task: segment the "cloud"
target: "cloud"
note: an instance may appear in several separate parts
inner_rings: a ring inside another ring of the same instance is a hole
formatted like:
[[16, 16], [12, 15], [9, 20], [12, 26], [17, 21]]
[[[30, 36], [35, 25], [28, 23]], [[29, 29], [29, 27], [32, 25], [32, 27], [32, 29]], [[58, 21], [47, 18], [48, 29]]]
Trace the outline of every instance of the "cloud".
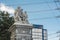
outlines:
[[6, 11], [11, 14], [15, 13], [14, 12], [14, 9], [11, 7], [7, 6], [2, 3], [0, 3], [0, 10], [2, 11]]

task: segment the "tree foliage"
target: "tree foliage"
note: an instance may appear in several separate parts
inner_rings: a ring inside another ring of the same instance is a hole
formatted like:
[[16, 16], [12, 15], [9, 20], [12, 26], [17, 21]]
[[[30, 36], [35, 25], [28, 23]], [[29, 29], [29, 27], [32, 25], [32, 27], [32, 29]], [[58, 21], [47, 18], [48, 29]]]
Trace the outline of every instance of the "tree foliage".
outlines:
[[0, 11], [0, 40], [11, 40], [9, 39], [10, 37], [10, 32], [8, 32], [9, 27], [14, 23], [14, 18], [9, 16], [11, 15], [7, 12], [3, 11], [4, 12]]

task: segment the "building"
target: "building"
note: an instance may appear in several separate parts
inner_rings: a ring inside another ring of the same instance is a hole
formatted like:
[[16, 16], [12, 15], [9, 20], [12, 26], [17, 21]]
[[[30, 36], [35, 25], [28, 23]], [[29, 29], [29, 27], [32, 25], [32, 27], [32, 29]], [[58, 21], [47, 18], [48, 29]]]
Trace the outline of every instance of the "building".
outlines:
[[44, 39], [44, 40], [48, 40], [47, 33], [47, 29], [43, 29]]
[[47, 40], [47, 30], [45, 29], [43, 29], [43, 25], [39, 25], [33, 24], [34, 29], [33, 27], [32, 32], [32, 39], [35, 40]]

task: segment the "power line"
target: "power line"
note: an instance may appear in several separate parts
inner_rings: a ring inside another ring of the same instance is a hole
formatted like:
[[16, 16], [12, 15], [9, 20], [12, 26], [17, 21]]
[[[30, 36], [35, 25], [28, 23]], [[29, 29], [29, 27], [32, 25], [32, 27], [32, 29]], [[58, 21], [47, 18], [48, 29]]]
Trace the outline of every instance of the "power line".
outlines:
[[36, 13], [43, 12], [52, 11], [56, 11], [56, 9], [47, 9], [49, 10], [44, 10], [32, 11], [26, 11], [29, 13]]
[[36, 13], [43, 12], [50, 11], [54, 11], [56, 9], [48, 9], [50, 10], [45, 10], [33, 11], [26, 11], [29, 13]]
[[[45, 2], [37, 2], [33, 3], [26, 3], [20, 4], [14, 3], [16, 4], [5, 5], [8, 6], [13, 6], [22, 5], [20, 6], [32, 5], [43, 4], [47, 3]], [[46, 2], [49, 3], [54, 3], [54, 1], [50, 1], [52, 2]], [[60, 2], [60, 1], [56, 1], [56, 3]]]
[[[57, 18], [59, 18], [60, 16], [56, 16], [55, 18], [57, 21], [59, 25], [60, 26], [59, 22]], [[54, 4], [55, 2], [57, 9], [58, 7], [57, 2], [58, 2], [60, 1], [56, 1], [54, 0]], [[49, 2], [46, 2], [49, 8], [51, 9], [51, 8], [48, 3]], [[56, 13], [52, 12], [53, 16], [55, 16], [55, 14]], [[57, 33], [52, 33], [55, 34]]]
[[54, 34], [60, 33], [60, 31], [58, 31], [53, 33], [47, 34], [50, 36]]
[[[57, 8], [55, 9], [60, 10], [60, 6], [59, 8], [56, 2], [57, 1], [60, 2], [58, 1], [60, 0], [56, 0], [55, 2], [55, 0], [54, 1], [55, 4]], [[60, 12], [60, 11], [59, 10], [59, 12]]]
[[[39, 18], [33, 18], [28, 20], [39, 20], [50, 19], [56, 18], [60, 18], [60, 15], [51, 17]], [[7, 16], [0, 16], [3, 17], [9, 17]]]
[[57, 32], [48, 34], [48, 36], [50, 36], [56, 34], [56, 33]]
[[[50, 5], [47, 6], [51, 9], [47, 10], [43, 10], [35, 11], [26, 11], [29, 13], [35, 13], [42, 12], [51, 11], [58, 10], [56, 9], [52, 9], [48, 6]], [[43, 2], [48, 4], [50, 2]], [[27, 3], [30, 4], [34, 4], [34, 3]], [[56, 2], [58, 2], [57, 0]], [[37, 4], [36, 2], [35, 5], [36, 4]], [[25, 3], [24, 5], [26, 5]], [[53, 2], [54, 2], [54, 1], [53, 0]], [[59, 0], [59, 2], [60, 2], [60, 1]], [[39, 4], [40, 3], [38, 3], [38, 4]], [[59, 10], [60, 10], [60, 9], [59, 8]]]
[[[60, 10], [60, 6], [59, 8], [58, 6], [55, 0], [54, 0], [55, 6], [56, 4], [56, 9], [59, 10]], [[58, 1], [59, 0], [57, 0], [57, 1]]]
[[53, 39], [58, 37], [56, 36], [55, 37], [47, 38], [49, 39]]
[[29, 13], [37, 13], [42, 12], [53, 11], [57, 11], [57, 9], [51, 9], [47, 10], [43, 10], [33, 11], [26, 11]]
[[[60, 39], [60, 35], [56, 35], [58, 36], [47, 38], [49, 39], [53, 39], [59, 37]], [[49, 34], [49, 37], [51, 35], [60, 33], [60, 31], [57, 31], [57, 32]]]
[[[51, 35], [59, 33], [60, 32], [57, 32], [49, 34], [50, 37]], [[59, 18], [60, 16], [59, 15], [54, 18]], [[57, 38], [55, 37], [51, 38], [48, 39], [50, 39]], [[54, 13], [51, 14], [56, 15]], [[51, 7], [49, 6], [48, 4], [49, 8]]]
[[50, 17], [42, 18], [38, 18], [28, 19], [31, 20], [39, 20], [50, 19], [56, 18], [60, 18], [60, 15], [59, 17], [57, 16], [53, 16], [55, 17]]
[[[56, 6], [57, 10], [56, 8], [57, 11], [59, 9], [60, 11], [60, 9], [57, 4], [57, 3], [55, 2], [59, 0], [54, 0], [54, 2]], [[57, 22], [58, 25], [59, 23], [59, 27], [60, 26], [59, 22], [57, 18], [59, 18], [60, 16], [59, 15], [57, 16], [55, 18]], [[55, 13], [51, 13], [54, 15], [55, 16]], [[60, 12], [59, 11], [59, 13], [60, 13]], [[56, 12], [56, 14], [57, 14], [57, 13]]]
[[54, 4], [55, 2], [57, 9], [58, 7], [58, 6], [55, 0], [54, 0]]
[[[60, 18], [60, 15], [51, 17], [39, 18], [33, 18], [28, 20], [40, 20], [43, 19], [41, 20], [48, 19], [59, 18]], [[0, 16], [3, 17], [9, 17], [7, 16]]]

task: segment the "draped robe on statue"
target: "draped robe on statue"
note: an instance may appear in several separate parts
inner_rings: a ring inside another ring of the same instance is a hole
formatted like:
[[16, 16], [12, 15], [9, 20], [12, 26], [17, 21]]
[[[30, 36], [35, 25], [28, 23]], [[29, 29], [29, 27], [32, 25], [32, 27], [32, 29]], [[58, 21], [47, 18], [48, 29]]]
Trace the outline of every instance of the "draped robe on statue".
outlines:
[[25, 11], [23, 14], [23, 9], [22, 9], [19, 7], [15, 10], [14, 17], [15, 22], [26, 23], [28, 23], [28, 20], [27, 19], [28, 17]]

